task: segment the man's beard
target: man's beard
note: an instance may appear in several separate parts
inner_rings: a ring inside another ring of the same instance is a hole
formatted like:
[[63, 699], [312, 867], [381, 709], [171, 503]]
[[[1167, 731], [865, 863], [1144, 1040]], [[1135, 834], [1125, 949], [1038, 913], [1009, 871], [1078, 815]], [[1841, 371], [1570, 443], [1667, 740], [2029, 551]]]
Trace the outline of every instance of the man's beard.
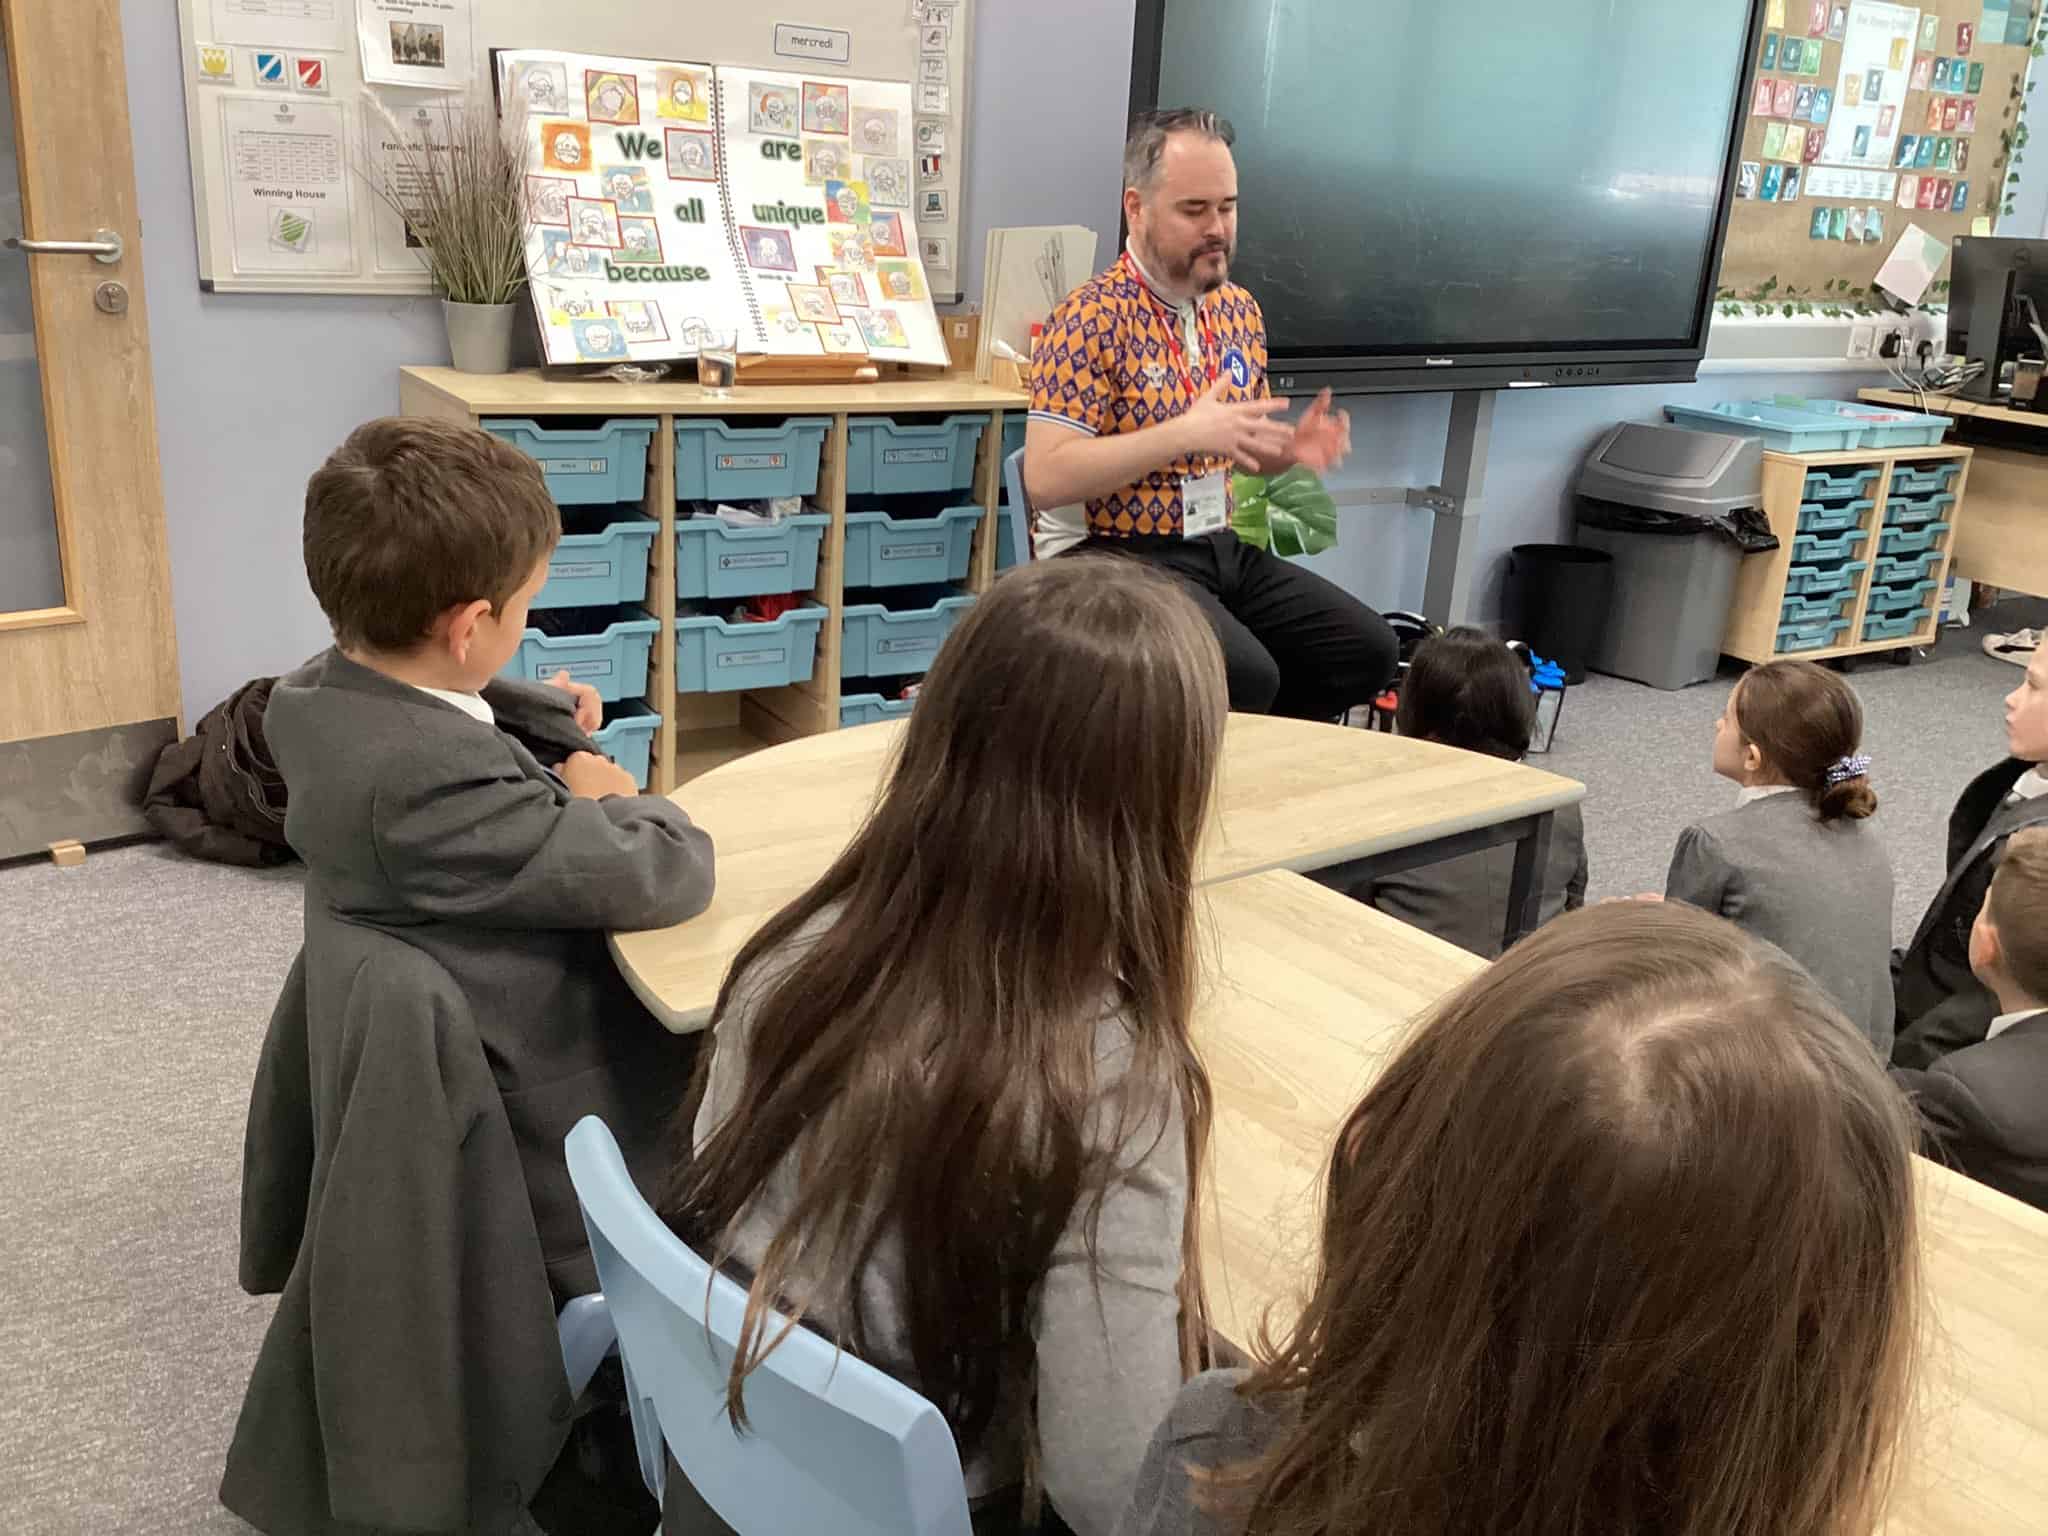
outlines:
[[[1234, 258], [1234, 244], [1220, 243], [1207, 243], [1191, 252], [1183, 260], [1168, 264], [1166, 275], [1175, 288], [1185, 291], [1204, 293], [1215, 291], [1228, 281], [1229, 262]], [[1220, 253], [1224, 258], [1222, 270], [1212, 276], [1197, 278], [1194, 271], [1197, 263], [1210, 253]]]

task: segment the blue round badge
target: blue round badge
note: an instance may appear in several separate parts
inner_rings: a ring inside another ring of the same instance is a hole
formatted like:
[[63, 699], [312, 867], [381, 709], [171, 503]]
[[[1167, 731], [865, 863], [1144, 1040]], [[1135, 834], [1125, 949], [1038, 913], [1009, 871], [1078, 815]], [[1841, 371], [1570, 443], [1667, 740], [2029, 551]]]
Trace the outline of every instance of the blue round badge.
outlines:
[[1224, 355], [1223, 366], [1234, 386], [1241, 389], [1247, 387], [1249, 376], [1249, 367], [1242, 350], [1232, 346]]

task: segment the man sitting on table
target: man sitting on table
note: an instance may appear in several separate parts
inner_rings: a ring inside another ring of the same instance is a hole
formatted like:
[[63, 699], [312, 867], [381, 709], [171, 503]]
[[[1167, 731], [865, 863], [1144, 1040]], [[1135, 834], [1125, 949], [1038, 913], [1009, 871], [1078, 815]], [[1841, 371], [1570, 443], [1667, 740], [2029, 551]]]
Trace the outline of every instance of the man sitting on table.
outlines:
[[1292, 427], [1276, 418], [1287, 402], [1270, 398], [1263, 316], [1251, 293], [1227, 280], [1237, 224], [1237, 183], [1230, 125], [1209, 111], [1177, 110], [1142, 114], [1125, 146], [1123, 203], [1131, 239], [1120, 260], [1059, 303], [1034, 350], [1024, 478], [1033, 504], [1044, 509], [1085, 502], [1085, 525], [1063, 542], [1040, 535], [1041, 554], [1072, 547], [1140, 558], [1172, 574], [1190, 591], [1222, 642], [1233, 710], [1326, 719], [1373, 698], [1396, 673], [1398, 645], [1384, 620], [1331, 582], [1239, 539], [1230, 526], [1232, 467], [1273, 475], [1299, 463], [1320, 475], [1341, 462], [1349, 450], [1348, 417], [1324, 391]]

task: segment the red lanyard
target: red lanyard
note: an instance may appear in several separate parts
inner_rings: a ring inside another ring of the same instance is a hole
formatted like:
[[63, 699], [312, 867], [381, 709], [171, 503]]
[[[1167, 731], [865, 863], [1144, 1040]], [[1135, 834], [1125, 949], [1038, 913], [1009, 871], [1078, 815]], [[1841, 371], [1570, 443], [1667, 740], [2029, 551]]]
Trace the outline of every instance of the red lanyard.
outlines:
[[1167, 334], [1170, 348], [1191, 393], [1199, 394], [1212, 383], [1216, 375], [1218, 344], [1216, 333], [1206, 309], [1197, 301], [1196, 305], [1203, 349], [1201, 378], [1197, 379], [1194, 370], [1186, 358], [1179, 318], [1152, 289], [1127, 251], [1123, 258], [1137, 284], [1155, 310]]

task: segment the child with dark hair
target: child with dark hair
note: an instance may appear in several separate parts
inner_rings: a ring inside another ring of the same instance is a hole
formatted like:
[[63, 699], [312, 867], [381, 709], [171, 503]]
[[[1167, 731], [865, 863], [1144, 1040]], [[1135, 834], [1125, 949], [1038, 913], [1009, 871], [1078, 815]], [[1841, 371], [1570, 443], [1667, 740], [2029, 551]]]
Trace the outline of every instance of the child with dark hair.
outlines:
[[1861, 749], [1863, 719], [1860, 701], [1843, 678], [1809, 661], [1779, 660], [1754, 668], [1738, 681], [1716, 726], [1712, 763], [1716, 773], [1742, 786], [1738, 807], [1687, 828], [1680, 836], [1667, 879], [1666, 897], [1713, 911], [1778, 946], [1807, 968], [1882, 1056], [1889, 1057], [1894, 1029], [1889, 960], [1894, 879], [1888, 854], [1865, 823], [1878, 806]]
[[[1535, 707], [1526, 668], [1506, 645], [1478, 628], [1460, 627], [1424, 641], [1416, 651], [1402, 685], [1396, 722], [1400, 735], [1517, 761], [1529, 750]], [[1350, 893], [1396, 918], [1488, 959], [1500, 955], [1506, 924], [1514, 849], [1503, 845], [1375, 879]], [[1583, 905], [1588, 873], [1581, 810], [1576, 803], [1556, 811], [1540, 900], [1541, 922]]]

